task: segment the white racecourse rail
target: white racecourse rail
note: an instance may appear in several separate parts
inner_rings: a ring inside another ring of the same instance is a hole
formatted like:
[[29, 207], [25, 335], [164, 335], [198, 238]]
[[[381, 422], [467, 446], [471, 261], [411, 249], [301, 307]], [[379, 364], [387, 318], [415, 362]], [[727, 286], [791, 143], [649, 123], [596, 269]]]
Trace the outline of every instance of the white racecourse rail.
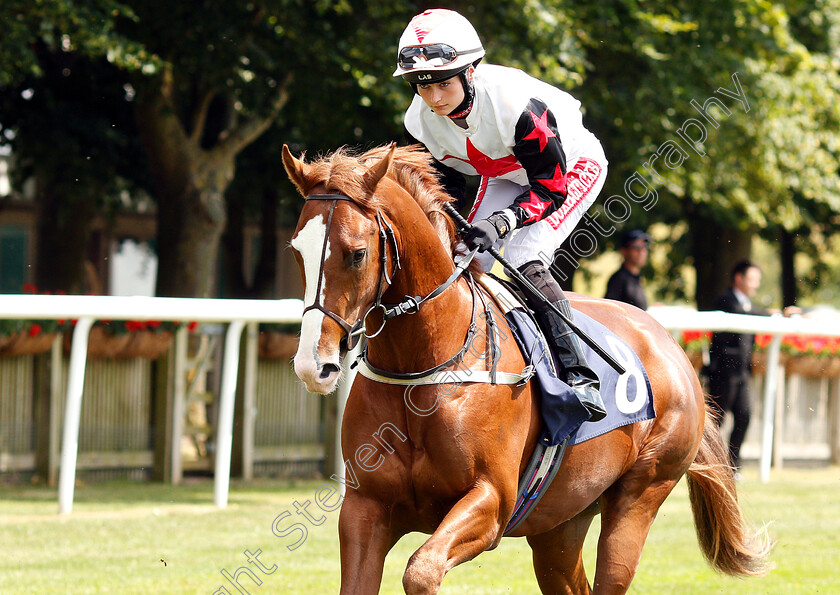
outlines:
[[[300, 323], [303, 307], [302, 300], [243, 300], [96, 296], [2, 295], [0, 299], [0, 319], [78, 319], [73, 335], [62, 442], [59, 482], [59, 512], [64, 514], [72, 512], [77, 459], [79, 422], [83, 390], [89, 331], [95, 320], [156, 320], [228, 323], [223, 364], [215, 474], [214, 503], [224, 509], [228, 500], [234, 404], [238, 372], [240, 339], [245, 325], [262, 322]], [[760, 468], [763, 482], [769, 479], [778, 361], [782, 334], [840, 336], [840, 322], [802, 318], [764, 317], [713, 312], [698, 312], [689, 308], [653, 307], [649, 311], [664, 327], [674, 332], [685, 330], [704, 330], [770, 334], [774, 336], [770, 346], [764, 394], [763, 438]], [[339, 411], [341, 411], [354, 375], [348, 375], [339, 391]]]
[[239, 349], [243, 328], [249, 323], [255, 325], [259, 322], [288, 323], [300, 323], [303, 305], [301, 300], [240, 300], [94, 296], [3, 295], [0, 299], [0, 319], [79, 319], [74, 329], [69, 368], [59, 476], [59, 513], [66, 514], [72, 512], [78, 448], [79, 424], [84, 383], [89, 332], [95, 320], [155, 320], [229, 323], [226, 334], [219, 411], [215, 470], [214, 503], [224, 509], [228, 500], [234, 405], [239, 363]]

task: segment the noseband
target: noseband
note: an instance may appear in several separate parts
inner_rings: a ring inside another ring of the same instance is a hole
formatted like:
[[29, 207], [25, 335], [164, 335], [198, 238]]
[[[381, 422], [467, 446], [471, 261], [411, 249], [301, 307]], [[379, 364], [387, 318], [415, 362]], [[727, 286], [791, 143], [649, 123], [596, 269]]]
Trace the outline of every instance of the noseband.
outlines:
[[[401, 268], [398, 247], [393, 229], [378, 210], [375, 217], [378, 227], [381, 266], [376, 298], [373, 304], [363, 316], [357, 320], [352, 325], [338, 315], [324, 307], [320, 302], [320, 297], [324, 273], [326, 249], [329, 237], [333, 215], [338, 201], [354, 202], [349, 197], [339, 194], [310, 194], [304, 200], [332, 201], [330, 207], [326, 224], [326, 231], [322, 248], [316, 292], [315, 302], [303, 310], [303, 315], [310, 310], [319, 310], [337, 323], [346, 332], [347, 349], [352, 351], [362, 334], [368, 339], [377, 336], [382, 330], [386, 321], [387, 309], [381, 302], [386, 283], [390, 285], [395, 274]], [[371, 335], [367, 333], [365, 326], [365, 320], [376, 309], [383, 309], [383, 322], [379, 329]], [[387, 249], [390, 245], [393, 252], [393, 268], [389, 275], [387, 268], [388, 253]]]

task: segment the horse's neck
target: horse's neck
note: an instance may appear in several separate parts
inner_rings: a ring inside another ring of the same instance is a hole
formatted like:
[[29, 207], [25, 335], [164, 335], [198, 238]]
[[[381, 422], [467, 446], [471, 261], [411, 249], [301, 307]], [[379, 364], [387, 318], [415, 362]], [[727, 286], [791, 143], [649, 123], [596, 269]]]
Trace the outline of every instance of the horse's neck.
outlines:
[[[469, 287], [463, 278], [455, 282], [440, 295], [424, 303], [416, 313], [398, 316], [388, 321], [379, 336], [369, 342], [369, 355], [372, 363], [382, 368], [397, 372], [414, 372], [429, 368], [446, 360], [462, 346], [472, 316], [473, 306]], [[403, 238], [402, 269], [396, 273], [392, 285], [385, 294], [383, 301], [391, 303], [402, 302], [406, 296], [425, 297], [444, 282], [454, 270], [451, 256], [436, 236], [408, 232]]]

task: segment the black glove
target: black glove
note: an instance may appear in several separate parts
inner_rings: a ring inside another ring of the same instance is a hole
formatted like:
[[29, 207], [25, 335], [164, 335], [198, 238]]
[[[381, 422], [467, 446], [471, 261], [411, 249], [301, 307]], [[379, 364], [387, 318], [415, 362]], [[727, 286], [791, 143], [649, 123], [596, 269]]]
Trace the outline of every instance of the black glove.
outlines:
[[484, 252], [494, 245], [499, 239], [504, 237], [510, 230], [507, 218], [503, 215], [499, 213], [495, 213], [486, 219], [474, 223], [463, 235], [463, 239], [467, 245], [473, 248], [479, 248], [479, 252]]

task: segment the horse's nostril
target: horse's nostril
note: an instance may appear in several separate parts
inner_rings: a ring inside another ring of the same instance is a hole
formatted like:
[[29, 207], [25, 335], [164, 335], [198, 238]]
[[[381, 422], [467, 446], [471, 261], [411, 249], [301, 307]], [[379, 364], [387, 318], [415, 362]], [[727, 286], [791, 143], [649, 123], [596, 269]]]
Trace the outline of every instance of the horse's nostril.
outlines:
[[325, 364], [322, 368], [320, 374], [320, 379], [325, 379], [335, 372], [338, 372], [339, 369], [337, 365], [333, 364]]

